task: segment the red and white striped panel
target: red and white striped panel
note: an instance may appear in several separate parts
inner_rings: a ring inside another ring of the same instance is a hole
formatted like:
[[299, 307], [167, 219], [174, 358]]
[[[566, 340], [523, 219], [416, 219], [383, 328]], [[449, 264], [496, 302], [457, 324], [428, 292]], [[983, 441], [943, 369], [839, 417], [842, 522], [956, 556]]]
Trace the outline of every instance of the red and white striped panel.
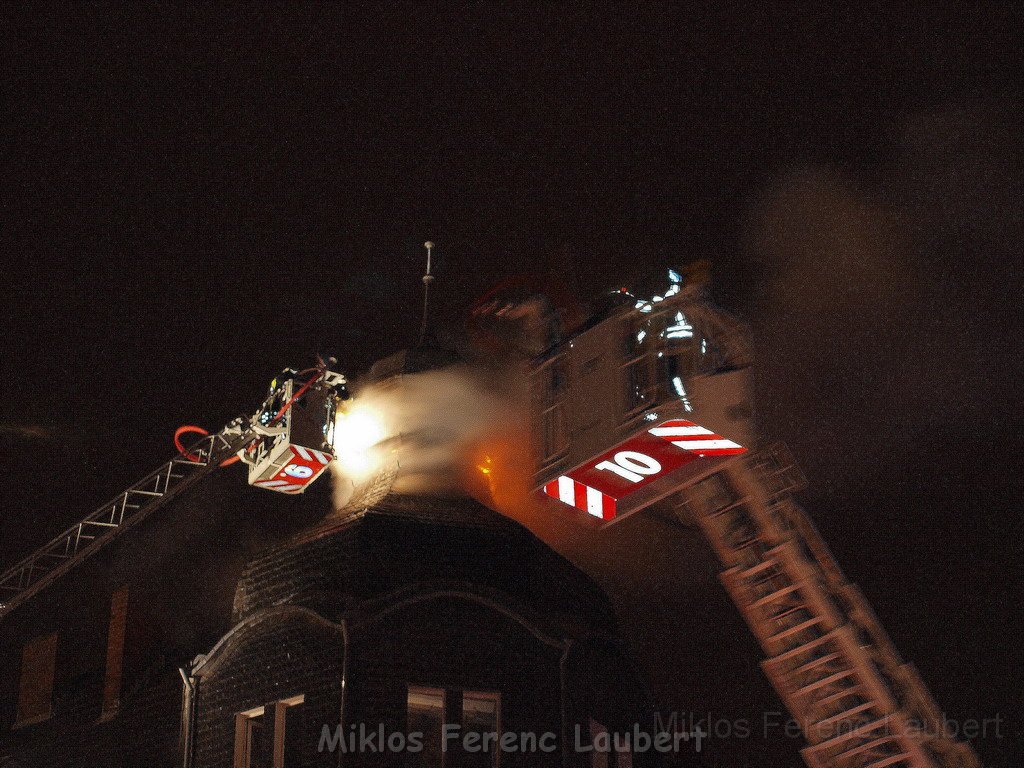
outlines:
[[324, 452], [297, 445], [291, 445], [292, 449], [295, 454], [301, 458], [309, 462], [314, 461], [321, 464], [326, 465], [330, 463], [332, 457]]
[[545, 494], [588, 513], [602, 520], [611, 520], [615, 515], [616, 500], [611, 496], [564, 475], [544, 485]]
[[297, 493], [302, 491], [306, 486], [306, 482], [299, 484], [294, 483], [287, 480], [275, 479], [268, 480], [256, 481], [253, 485], [266, 489], [287, 493]]
[[326, 468], [332, 459], [331, 455], [321, 451], [292, 444], [290, 448], [292, 454], [290, 460], [272, 478], [254, 481], [253, 485], [278, 492], [295, 494], [303, 492]]
[[669, 420], [649, 430], [650, 434], [663, 438], [679, 448], [701, 456], [723, 456], [744, 453], [747, 449], [735, 442], [727, 439], [706, 428], [686, 420]]

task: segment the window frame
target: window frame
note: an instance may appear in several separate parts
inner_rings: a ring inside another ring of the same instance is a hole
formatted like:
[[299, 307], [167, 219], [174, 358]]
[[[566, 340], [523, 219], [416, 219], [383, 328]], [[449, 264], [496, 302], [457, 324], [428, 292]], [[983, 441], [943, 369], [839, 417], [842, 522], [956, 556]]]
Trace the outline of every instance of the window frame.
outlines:
[[449, 702], [450, 703], [449, 691], [445, 688], [437, 686], [430, 686], [406, 684], [406, 700], [405, 723], [407, 737], [410, 732], [410, 697], [415, 693], [431, 695], [440, 694], [440, 711], [441, 715], [439, 736], [440, 744], [440, 762], [438, 766], [430, 768], [445, 768], [446, 762], [446, 753], [444, 741], [444, 728], [447, 722]]
[[565, 353], [555, 353], [539, 364], [533, 374], [535, 382], [540, 379], [539, 392], [535, 393], [540, 432], [539, 449], [541, 454], [538, 466], [547, 467], [555, 463], [567, 455], [569, 448], [568, 426], [566, 421], [565, 400], [567, 381], [566, 371], [567, 365]]
[[[620, 371], [623, 400], [621, 411], [623, 424], [630, 421], [645, 411], [657, 405], [659, 392], [657, 371], [655, 363], [656, 341], [652, 334], [651, 319], [643, 315], [638, 316], [633, 313], [627, 313], [623, 319], [622, 326], [624, 330], [622, 337], [623, 353]], [[642, 338], [638, 338], [642, 332]]]
[[481, 700], [489, 700], [495, 703], [495, 726], [494, 731], [497, 737], [491, 752], [490, 768], [500, 768], [501, 762], [501, 752], [500, 741], [503, 733], [502, 710], [502, 696], [500, 691], [475, 689], [466, 689], [461, 691], [460, 725], [462, 734], [466, 734], [466, 708], [465, 703], [467, 696]]
[[284, 768], [287, 724], [287, 710], [298, 705], [305, 703], [305, 693], [297, 695], [239, 712], [235, 714], [235, 734], [232, 767], [237, 768], [252, 768], [253, 724], [268, 714], [268, 707], [274, 716], [271, 768]]

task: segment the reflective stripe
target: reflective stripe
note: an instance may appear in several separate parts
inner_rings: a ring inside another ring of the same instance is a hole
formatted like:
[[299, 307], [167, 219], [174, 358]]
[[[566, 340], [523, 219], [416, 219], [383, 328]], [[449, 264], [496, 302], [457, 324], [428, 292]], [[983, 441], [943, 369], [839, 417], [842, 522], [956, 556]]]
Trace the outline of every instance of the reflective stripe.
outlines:
[[558, 496], [561, 501], [575, 507], [575, 484], [573, 480], [565, 475], [558, 478]]
[[331, 457], [324, 453], [320, 451], [310, 449], [313, 456], [323, 464], [327, 464], [331, 461]]
[[603, 520], [612, 520], [616, 515], [616, 500], [612, 497], [610, 495], [602, 494], [603, 498]]
[[293, 445], [293, 450], [302, 458], [308, 461], [313, 459], [310, 453], [306, 448], [301, 446]]
[[615, 516], [615, 509], [616, 503], [613, 497], [577, 481], [567, 476], [561, 476], [555, 480], [549, 482], [543, 486], [543, 492], [548, 496], [552, 497], [602, 520], [612, 520]]
[[701, 440], [679, 441], [673, 441], [673, 444], [688, 451], [695, 451], [721, 449], [735, 449], [743, 447], [733, 441], [722, 439], [718, 440]]
[[678, 426], [667, 426], [657, 427], [649, 430], [650, 434], [660, 437], [678, 437], [696, 435], [711, 435], [715, 434], [710, 430], [697, 425], [682, 425]]

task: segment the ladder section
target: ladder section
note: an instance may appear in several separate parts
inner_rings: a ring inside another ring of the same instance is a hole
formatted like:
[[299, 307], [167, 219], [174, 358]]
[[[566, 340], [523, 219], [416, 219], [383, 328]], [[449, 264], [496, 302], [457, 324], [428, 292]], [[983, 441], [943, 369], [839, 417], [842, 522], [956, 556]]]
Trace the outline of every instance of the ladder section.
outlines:
[[681, 520], [698, 523], [726, 568], [720, 578], [768, 657], [761, 666], [810, 743], [802, 752], [805, 762], [812, 768], [981, 768], [970, 746], [956, 741], [944, 732], [944, 719], [913, 667], [903, 662], [858, 589], [848, 582], [809, 517], [791, 498], [804, 482], [783, 446], [768, 451], [738, 456], [712, 475], [680, 491], [673, 500]]
[[207, 436], [190, 448], [188, 453], [179, 455], [139, 481], [0, 575], [0, 619], [83, 561], [128, 528], [140, 522], [165, 503], [212, 472], [222, 460], [240, 450], [257, 435], [250, 431], [226, 429], [220, 433]]

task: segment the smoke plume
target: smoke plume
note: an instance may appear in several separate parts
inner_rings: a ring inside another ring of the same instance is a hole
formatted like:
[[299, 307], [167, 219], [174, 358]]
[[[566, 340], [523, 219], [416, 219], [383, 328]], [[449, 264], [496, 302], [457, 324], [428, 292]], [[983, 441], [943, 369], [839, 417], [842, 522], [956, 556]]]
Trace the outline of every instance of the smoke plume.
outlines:
[[337, 420], [335, 443], [337, 458], [331, 465], [335, 491], [335, 509], [373, 502], [364, 498], [387, 486], [399, 493], [459, 494], [488, 495], [498, 478], [508, 481], [513, 457], [505, 457], [502, 448], [511, 441], [519, 445], [525, 461], [530, 455], [527, 433], [528, 415], [525, 405], [526, 376], [511, 366], [497, 372], [465, 364], [438, 370], [404, 375], [362, 386]]

